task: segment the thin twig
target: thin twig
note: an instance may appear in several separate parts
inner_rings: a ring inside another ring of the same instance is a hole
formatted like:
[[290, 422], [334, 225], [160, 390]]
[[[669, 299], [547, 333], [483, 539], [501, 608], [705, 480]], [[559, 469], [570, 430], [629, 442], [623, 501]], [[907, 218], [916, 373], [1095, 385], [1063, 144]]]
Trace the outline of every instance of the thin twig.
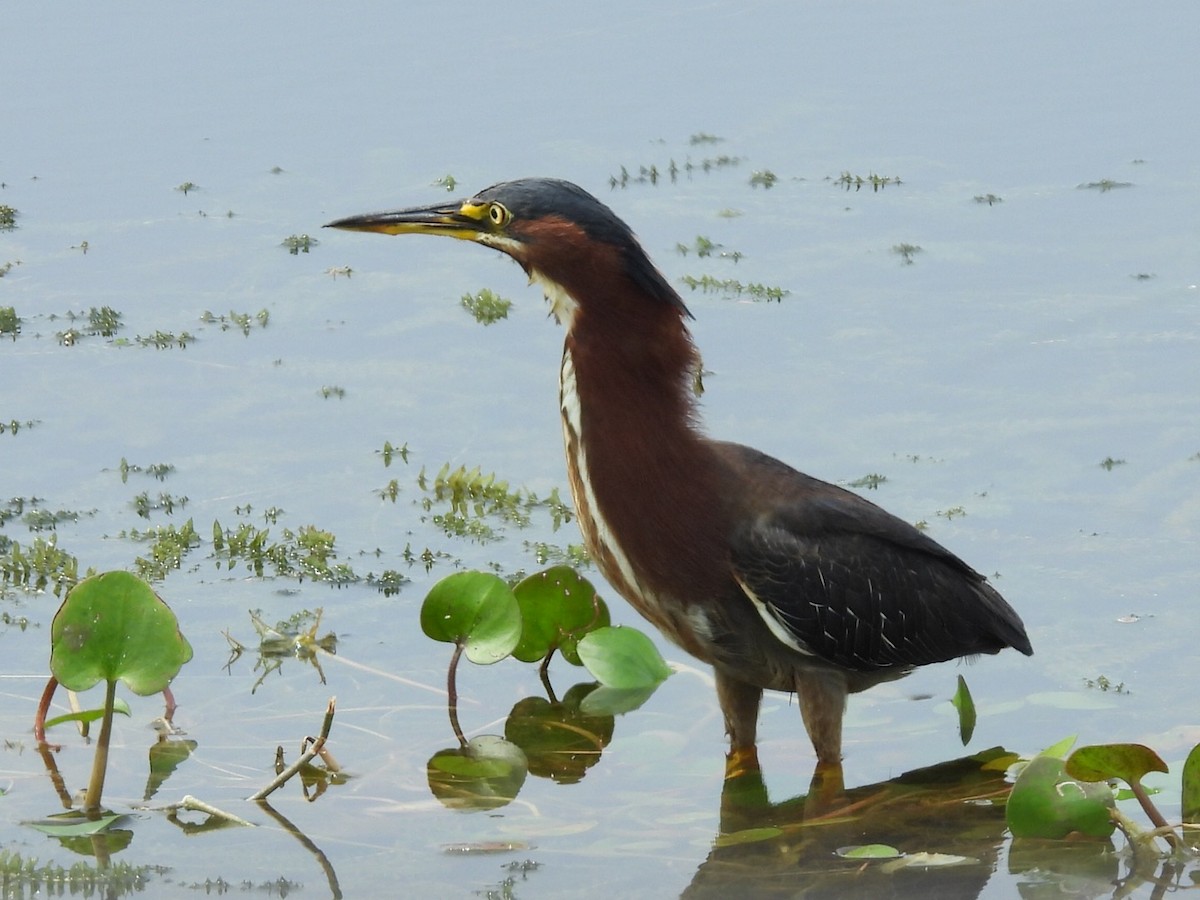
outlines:
[[314, 758], [319, 755], [328, 737], [332, 725], [335, 709], [336, 698], [331, 698], [328, 703], [320, 734], [292, 765], [279, 774], [265, 787], [246, 799], [257, 801], [262, 800], [284, 784]]
[[180, 810], [187, 810], [200, 812], [215, 818], [234, 824], [249, 827], [257, 827], [252, 823], [235, 815], [219, 809], [190, 795], [186, 795], [177, 803], [168, 805], [163, 809], [172, 815]]

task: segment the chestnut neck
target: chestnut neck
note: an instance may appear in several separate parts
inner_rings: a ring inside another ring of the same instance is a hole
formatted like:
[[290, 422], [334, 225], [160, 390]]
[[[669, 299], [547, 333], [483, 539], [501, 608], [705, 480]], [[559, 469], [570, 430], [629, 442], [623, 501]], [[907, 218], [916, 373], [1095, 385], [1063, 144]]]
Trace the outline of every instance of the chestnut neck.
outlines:
[[627, 283], [611, 293], [589, 289], [586, 303], [577, 303], [569, 322], [564, 349], [573, 369], [587, 479], [592, 488], [599, 513], [645, 589], [688, 603], [701, 600], [719, 589], [715, 583], [727, 572], [724, 517], [715, 453], [699, 431], [693, 381], [700, 359], [678, 307], [641, 295]]

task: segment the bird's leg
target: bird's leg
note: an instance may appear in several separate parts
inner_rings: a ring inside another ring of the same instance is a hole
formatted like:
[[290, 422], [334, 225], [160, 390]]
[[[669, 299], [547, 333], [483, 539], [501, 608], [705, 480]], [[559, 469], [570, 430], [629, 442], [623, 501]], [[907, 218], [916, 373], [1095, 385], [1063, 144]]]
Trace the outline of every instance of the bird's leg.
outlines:
[[817, 756], [817, 768], [841, 768], [842, 726], [848, 691], [844, 679], [838, 672], [817, 670], [797, 672], [795, 685], [803, 721]]
[[755, 754], [757, 721], [762, 694], [761, 688], [737, 679], [718, 666], [714, 672], [718, 700], [725, 718], [726, 732], [730, 741], [730, 757], [750, 752], [750, 759]]

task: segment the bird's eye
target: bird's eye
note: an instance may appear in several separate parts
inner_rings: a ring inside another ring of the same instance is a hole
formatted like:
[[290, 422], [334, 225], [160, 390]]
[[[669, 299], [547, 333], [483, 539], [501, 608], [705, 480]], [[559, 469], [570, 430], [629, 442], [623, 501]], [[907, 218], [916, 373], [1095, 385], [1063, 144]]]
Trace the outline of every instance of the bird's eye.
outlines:
[[489, 205], [488, 215], [494, 226], [504, 226], [510, 220], [510, 214], [506, 207], [498, 203], [494, 202]]

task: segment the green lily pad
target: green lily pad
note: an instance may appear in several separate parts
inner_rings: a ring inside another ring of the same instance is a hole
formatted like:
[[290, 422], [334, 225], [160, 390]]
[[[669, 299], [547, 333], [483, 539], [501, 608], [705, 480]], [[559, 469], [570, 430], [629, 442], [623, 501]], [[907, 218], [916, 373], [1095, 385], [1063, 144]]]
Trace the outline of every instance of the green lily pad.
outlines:
[[1132, 785], [1150, 772], [1168, 773], [1167, 764], [1151, 749], [1143, 745], [1125, 743], [1087, 746], [1079, 748], [1067, 759], [1065, 768], [1068, 774], [1083, 781], [1096, 782], [1118, 778]]
[[1062, 759], [1044, 753], [1031, 760], [1018, 775], [1006, 804], [1007, 824], [1014, 837], [1061, 839], [1073, 834], [1106, 839], [1115, 829], [1110, 813], [1114, 806], [1113, 792], [1104, 784], [1078, 780], [1067, 773]]
[[175, 615], [144, 581], [128, 572], [112, 571], [84, 579], [71, 590], [53, 620], [51, 636], [52, 650], [50, 665], [54, 676], [69, 690], [84, 691], [101, 681], [121, 681], [137, 695], [151, 695], [166, 688], [182, 666], [192, 658], [192, 648], [180, 631]]
[[474, 571], [453, 574], [441, 580], [431, 588], [421, 608], [420, 621], [423, 632], [432, 639], [461, 646], [468, 659], [475, 663], [485, 665], [495, 663], [511, 654], [521, 637], [521, 617], [516, 598], [503, 580], [492, 574]]
[[73, 837], [103, 833], [132, 821], [133, 817], [127, 814], [107, 814], [94, 819], [86, 817], [75, 810], [40, 820], [26, 821], [25, 825], [43, 833], [56, 837]]
[[652, 687], [663, 681], [673, 673], [651, 640], [643, 633], [630, 627], [604, 627], [587, 634], [578, 644], [579, 656], [588, 670], [603, 686], [623, 689]]
[[521, 640], [512, 655], [523, 662], [537, 662], [557, 649], [566, 660], [575, 665], [581, 665], [577, 650], [578, 641], [589, 632], [609, 625], [611, 620], [607, 606], [587, 579], [568, 566], [555, 566], [527, 577], [515, 587], [513, 592], [520, 606], [522, 622]]
[[835, 851], [837, 855], [843, 858], [856, 860], [879, 859], [894, 859], [902, 857], [904, 854], [896, 848], [886, 844], [865, 844], [863, 845], [852, 845], [839, 848]]

